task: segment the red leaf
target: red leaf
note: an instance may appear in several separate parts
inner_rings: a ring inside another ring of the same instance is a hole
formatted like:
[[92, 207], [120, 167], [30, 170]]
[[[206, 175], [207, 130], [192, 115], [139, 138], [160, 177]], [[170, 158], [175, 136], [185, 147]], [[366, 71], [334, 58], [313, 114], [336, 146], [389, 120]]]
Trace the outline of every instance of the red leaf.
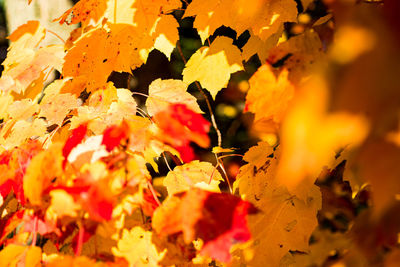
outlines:
[[87, 124], [83, 124], [73, 130], [70, 136], [67, 140], [63, 148], [62, 152], [64, 157], [63, 166], [64, 168], [68, 157], [68, 156], [74, 147], [81, 143], [85, 136], [87, 131]]
[[247, 215], [256, 213], [259, 211], [250, 203], [230, 194], [224, 193], [216, 193], [205, 191], [198, 189], [193, 189], [166, 201], [156, 210], [153, 217], [153, 228], [161, 235], [170, 235], [182, 232], [187, 243], [191, 242], [197, 238], [201, 238], [205, 243], [201, 252], [206, 254], [213, 258], [223, 262], [228, 262], [232, 259], [229, 251], [232, 245], [239, 242], [246, 242], [251, 238], [251, 234], [247, 226]]
[[196, 155], [195, 154], [192, 147], [189, 145], [185, 145], [187, 146], [175, 146], [175, 148], [179, 153], [181, 158], [184, 163], [190, 162], [196, 159]]
[[75, 180], [73, 186], [57, 186], [49, 188], [49, 191], [57, 189], [62, 189], [72, 196], [76, 202], [80, 203], [83, 209], [88, 212], [91, 219], [97, 221], [110, 220], [112, 217], [112, 213], [114, 206], [114, 200], [110, 194], [108, 186], [105, 181], [96, 181], [86, 178], [81, 177]]
[[152, 216], [154, 212], [158, 206], [158, 204], [155, 200], [153, 194], [148, 190], [144, 190], [143, 193], [143, 198], [142, 207], [143, 213], [147, 216]]
[[171, 145], [181, 153], [181, 157], [184, 162], [188, 162], [194, 159], [194, 155], [193, 150], [190, 146], [190, 142], [193, 142], [200, 146], [205, 148], [210, 145], [210, 140], [208, 134], [210, 127], [210, 123], [206, 120], [200, 114], [196, 113], [183, 104], [174, 104], [169, 106], [169, 109], [164, 110], [154, 115], [153, 119], [162, 131], [162, 133], [159, 138]]
[[23, 178], [25, 174], [27, 168], [32, 158], [42, 149], [41, 144], [37, 141], [31, 141], [19, 147], [15, 148], [11, 151], [7, 151], [2, 153], [0, 157], [0, 165], [4, 164], [7, 165], [7, 169], [11, 170], [6, 173], [2, 173], [4, 182], [0, 185], [0, 193], [4, 199], [13, 189], [15, 195], [19, 202], [23, 205], [25, 204], [25, 200], [23, 188]]
[[102, 145], [103, 143], [106, 147], [107, 152], [111, 152], [115, 147], [119, 146], [120, 142], [128, 136], [127, 134], [129, 130], [127, 124], [125, 123], [121, 123], [123, 124], [119, 126], [113, 125], [109, 127], [104, 131], [103, 136]]
[[188, 108], [185, 104], [176, 104], [171, 106], [171, 109], [173, 118], [177, 119], [180, 123], [188, 127], [191, 131], [196, 132], [203, 135], [207, 135], [210, 129], [210, 122], [204, 119], [205, 118], [201, 115]]

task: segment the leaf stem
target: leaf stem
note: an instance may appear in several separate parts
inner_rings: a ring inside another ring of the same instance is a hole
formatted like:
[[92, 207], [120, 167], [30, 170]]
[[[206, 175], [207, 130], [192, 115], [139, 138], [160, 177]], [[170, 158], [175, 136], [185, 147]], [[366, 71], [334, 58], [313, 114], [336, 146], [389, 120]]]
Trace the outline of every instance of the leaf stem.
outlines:
[[158, 198], [155, 191], [153, 186], [149, 180], [147, 180], [147, 184], [149, 189], [151, 192], [154, 199], [158, 205], [159, 207], [161, 204], [161, 203]]
[[37, 215], [34, 215], [33, 228], [32, 237], [32, 241], [31, 245], [32, 247], [36, 245], [37, 239], [38, 222], [38, 218]]
[[51, 31], [53, 30], [46, 29], [46, 31], [52, 34], [57, 37], [57, 38], [63, 42], [64, 45], [66, 42], [62, 37], [61, 39], [61, 36], [57, 34], [58, 33]]
[[85, 231], [83, 226], [80, 224], [79, 223], [79, 227], [78, 238], [77, 245], [75, 253], [75, 256], [80, 256], [82, 250], [84, 234]]

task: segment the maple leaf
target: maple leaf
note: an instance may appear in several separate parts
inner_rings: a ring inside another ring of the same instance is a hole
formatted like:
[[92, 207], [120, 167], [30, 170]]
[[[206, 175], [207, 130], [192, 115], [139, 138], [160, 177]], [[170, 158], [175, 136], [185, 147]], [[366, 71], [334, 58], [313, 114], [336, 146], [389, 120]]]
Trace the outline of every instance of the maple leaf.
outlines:
[[92, 131], [93, 133], [98, 135], [103, 133], [107, 126], [116, 125], [120, 125], [124, 119], [127, 120], [132, 120], [136, 113], [136, 103], [132, 96], [132, 94], [129, 90], [120, 88], [118, 89], [111, 83], [107, 83], [106, 86], [99, 89], [90, 96], [87, 105], [78, 107], [77, 111], [78, 115], [71, 117], [71, 128], [75, 128], [84, 123], [88, 123], [88, 129]]
[[51, 125], [56, 124], [61, 125], [64, 119], [69, 112], [77, 107], [78, 107], [78, 100], [76, 96], [68, 93], [66, 94], [56, 94], [51, 97], [44, 96], [40, 104], [41, 107], [39, 115], [41, 117], [45, 117], [47, 122]]
[[0, 193], [4, 198], [10, 193], [11, 189], [13, 190], [15, 195], [19, 202], [23, 205], [25, 204], [25, 200], [23, 188], [23, 178], [31, 160], [41, 149], [41, 146], [39, 142], [32, 141], [24, 144], [19, 147], [14, 149], [11, 153], [4, 152], [2, 159], [2, 164], [5, 164], [10, 170], [9, 172], [3, 173], [3, 175], [0, 179]]
[[34, 81], [38, 79], [43, 72], [47, 73], [54, 68], [60, 71], [63, 63], [63, 59], [64, 55], [63, 46], [59, 45], [51, 45], [37, 49], [37, 47], [46, 35], [46, 30], [36, 21], [30, 21], [16, 29], [16, 31], [8, 37], [12, 42], [8, 50], [7, 57], [3, 63], [4, 70], [0, 79], [0, 85], [3, 91], [9, 91], [11, 90], [18, 94], [23, 93], [28, 86]]
[[182, 159], [186, 162], [191, 161], [193, 158], [192, 148], [188, 145], [191, 141], [196, 143], [202, 147], [208, 147], [210, 142], [208, 135], [208, 133], [211, 124], [199, 114], [192, 111], [183, 104], [174, 104], [169, 106], [169, 108], [154, 115], [153, 118], [158, 127], [162, 130], [159, 137], [162, 140], [174, 146], [181, 154]]
[[145, 60], [150, 51], [155, 48], [164, 53], [169, 59], [172, 52], [179, 37], [178, 30], [179, 25], [175, 18], [170, 14], [172, 11], [181, 7], [181, 2], [177, 0], [160, 0], [154, 1], [132, 0], [119, 0], [116, 5], [118, 12], [114, 12], [114, 3], [108, 6], [105, 16], [110, 21], [117, 23], [129, 24], [133, 26], [141, 33], [145, 33], [144, 38], [148, 39], [153, 44], [151, 47], [142, 49], [141, 54]]
[[110, 190], [107, 179], [94, 180], [91, 175], [86, 173], [75, 179], [71, 186], [58, 186], [51, 188], [51, 190], [56, 189], [56, 190], [61, 189], [71, 195], [77, 203], [81, 205], [83, 209], [89, 213], [90, 218], [96, 221], [100, 221], [109, 220], [112, 218], [112, 212], [114, 205], [114, 201], [112, 193]]
[[97, 161], [101, 158], [110, 155], [106, 148], [102, 143], [104, 137], [100, 135], [95, 136], [91, 136], [86, 139], [73, 148], [67, 158], [68, 162], [75, 168], [79, 169], [87, 163], [91, 164]]
[[129, 262], [130, 266], [159, 266], [158, 263], [163, 257], [163, 252], [158, 252], [156, 246], [152, 242], [152, 232], [143, 230], [143, 228], [136, 226], [129, 231], [126, 229], [123, 230], [121, 239], [118, 242], [117, 247], [112, 249], [113, 254], [118, 257], [123, 257]]
[[310, 253], [304, 254], [297, 254], [290, 257], [286, 256], [283, 260], [289, 260], [294, 264], [300, 266], [308, 266], [313, 265], [320, 266], [330, 257], [329, 253], [333, 250], [340, 252], [337, 254], [344, 254], [346, 250], [351, 249], [356, 249], [351, 246], [351, 242], [350, 237], [346, 234], [338, 232], [333, 233], [327, 230], [320, 230], [314, 232], [312, 237], [314, 241], [310, 246]]
[[3, 128], [0, 134], [0, 142], [5, 149], [11, 149], [14, 147], [19, 146], [29, 140], [34, 140], [45, 135], [47, 131], [45, 121], [41, 119], [35, 118], [31, 121], [19, 120], [18, 121], [14, 120], [9, 120]]
[[168, 172], [167, 176], [164, 178], [163, 183], [166, 187], [169, 195], [189, 190], [191, 188], [195, 187], [215, 192], [220, 192], [218, 185], [222, 179], [222, 177], [218, 170], [210, 163], [206, 162], [201, 162], [196, 160], [186, 164], [180, 166], [176, 166], [173, 171]]
[[10, 244], [0, 251], [0, 257], [2, 260], [2, 266], [16, 266], [20, 265], [25, 266], [41, 266], [42, 251], [40, 247], [34, 246], [26, 246], [20, 245]]
[[[314, 185], [302, 194], [307, 196], [305, 201], [296, 196], [290, 194], [288, 190], [278, 181], [276, 176], [280, 157], [278, 151], [274, 151], [272, 147], [266, 142], [260, 142], [257, 146], [250, 148], [243, 158], [250, 163], [241, 167], [236, 180], [233, 186], [244, 199], [252, 203], [262, 211], [258, 214], [249, 218], [248, 224], [253, 237], [251, 242], [240, 249], [233, 252], [233, 255], [241, 255], [241, 257], [235, 259], [244, 264], [248, 264], [258, 266], [263, 263], [268, 262], [269, 266], [278, 266], [281, 259], [288, 251], [308, 251], [308, 242], [311, 234], [318, 223], [316, 217], [318, 209], [321, 207], [321, 194], [318, 188]], [[246, 262], [246, 258], [242, 253], [245, 251], [251, 251], [255, 257]]]
[[249, 111], [255, 114], [255, 119], [254, 124], [260, 123], [262, 121], [267, 123], [271, 129], [277, 131], [281, 122], [282, 121], [291, 100], [294, 96], [294, 87], [288, 80], [288, 70], [283, 70], [276, 78], [271, 67], [268, 65], [262, 65], [257, 71], [249, 80], [250, 88], [246, 96], [246, 104], [245, 111]]
[[[233, 244], [248, 241], [251, 237], [246, 221], [248, 214], [252, 214], [257, 213], [257, 209], [250, 203], [230, 194], [224, 193], [214, 193], [205, 191], [198, 189], [192, 189], [184, 193], [167, 199], [155, 212], [153, 216], [152, 226], [159, 235], [164, 236], [183, 232], [185, 242], [188, 243], [197, 238], [201, 238], [204, 242], [202, 252], [214, 258], [224, 262], [229, 262], [231, 258], [229, 251]], [[171, 220], [166, 220], [166, 218], [174, 218]]]
[[2, 91], [0, 91], [0, 119], [6, 119], [8, 116], [8, 111], [10, 104], [11, 106], [14, 100], [13, 97], [9, 94]]
[[49, 209], [56, 214], [58, 218], [65, 216], [76, 217], [80, 209], [81, 211], [81, 207], [79, 204], [75, 203], [73, 197], [70, 195], [64, 190], [60, 189], [55, 189], [57, 190], [52, 190], [49, 194], [51, 197], [51, 203]]
[[116, 126], [114, 125], [109, 127], [104, 131], [103, 135], [102, 144], [104, 144], [105, 145], [108, 152], [111, 152], [115, 147], [119, 146], [120, 142], [124, 139], [128, 137], [128, 124], [124, 123], [120, 126]]
[[197, 99], [186, 91], [187, 85], [183, 81], [170, 79], [166, 80], [157, 79], [150, 84], [149, 89], [149, 96], [146, 101], [146, 106], [148, 114], [151, 116], [163, 110], [168, 108], [169, 105], [174, 104], [185, 104], [188, 108], [197, 113], [202, 113], [201, 109], [197, 103]]
[[239, 71], [243, 69], [241, 58], [241, 52], [236, 46], [232, 44], [233, 40], [227, 37], [219, 36], [212, 43], [210, 47], [202, 47], [193, 54], [188, 61], [182, 73], [183, 77], [183, 82], [188, 85], [198, 80], [202, 86], [208, 90], [214, 99], [219, 91], [227, 86], [231, 73]]
[[75, 147], [80, 143], [81, 143], [85, 136], [86, 136], [87, 130], [87, 124], [83, 124], [77, 128], [73, 130], [71, 134], [65, 143], [62, 152], [64, 159], [63, 164], [63, 166], [64, 168], [69, 155], [74, 147]]
[[[80, 1], [73, 6], [73, 7], [66, 11], [63, 15], [56, 19], [61, 24], [65, 23], [70, 24], [75, 24], [79, 23], [88, 24], [92, 19], [96, 22], [102, 17], [107, 7], [107, 1], [103, 0], [80, 0]], [[69, 19], [70, 17], [70, 21], [68, 21]]]
[[151, 40], [146, 39], [134, 26], [126, 24], [109, 24], [109, 32], [104, 28], [96, 28], [88, 32], [79, 38], [72, 48], [68, 51], [65, 57], [65, 62], [63, 68], [63, 76], [77, 78], [85, 76], [87, 90], [91, 91], [106, 84], [108, 78], [112, 71], [125, 72], [130, 72], [132, 68], [140, 66], [145, 61], [141, 58], [139, 48], [152, 47]]
[[32, 205], [42, 205], [42, 192], [48, 188], [51, 184], [52, 180], [57, 177], [62, 175], [62, 143], [54, 143], [51, 147], [44, 151], [39, 152], [36, 156], [32, 158], [28, 167], [27, 167], [23, 182], [24, 193], [26, 197]]
[[238, 36], [246, 30], [251, 30], [255, 35], [264, 40], [276, 32], [282, 26], [284, 22], [296, 21], [297, 15], [296, 3], [289, 0], [233, 0], [221, 0], [217, 1], [211, 0], [195, 0], [190, 3], [185, 12], [184, 17], [195, 16], [194, 26], [198, 31], [203, 43], [208, 36], [213, 34], [215, 30], [223, 25], [231, 28], [236, 31]]
[[284, 28], [283, 29], [283, 25], [277, 32], [273, 34], [265, 40], [260, 39], [259, 37], [250, 32], [250, 37], [242, 49], [242, 56], [245, 61], [247, 61], [255, 54], [257, 54], [262, 64], [263, 63], [267, 62], [267, 59], [270, 53], [270, 50], [274, 48], [278, 43], [280, 37], [282, 36]]
[[314, 74], [317, 68], [321, 68], [324, 61], [323, 61], [326, 57], [323, 51], [323, 47], [320, 39], [317, 33], [313, 31], [306, 31], [299, 35], [295, 36], [271, 49], [267, 61], [271, 64], [275, 64], [279, 61], [284, 59], [284, 62], [281, 68], [290, 70], [288, 77], [291, 82], [298, 85], [302, 80], [306, 80], [310, 76]]

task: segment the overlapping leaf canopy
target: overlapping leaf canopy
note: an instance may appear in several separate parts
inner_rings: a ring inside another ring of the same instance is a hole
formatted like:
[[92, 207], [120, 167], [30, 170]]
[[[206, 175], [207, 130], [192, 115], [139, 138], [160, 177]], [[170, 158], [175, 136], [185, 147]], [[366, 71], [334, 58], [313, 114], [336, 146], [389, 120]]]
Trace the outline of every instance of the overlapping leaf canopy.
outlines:
[[[218, 266], [228, 264], [235, 266], [304, 266], [327, 264], [334, 258], [339, 264], [390, 264], [398, 254], [397, 235], [400, 231], [398, 213], [400, 142], [399, 124], [400, 104], [398, 75], [399, 63], [399, 40], [391, 37], [399, 25], [390, 25], [393, 2], [368, 4], [355, 1], [234, 0], [192, 1], [164, 0], [80, 0], [74, 7], [55, 19], [55, 23], [79, 24], [64, 44], [40, 45], [49, 32], [36, 21], [28, 21], [9, 36], [10, 45], [0, 81], [0, 217], [0, 259], [5, 265], [48, 266], [94, 265], [107, 266]], [[180, 79], [156, 79], [150, 84], [147, 95], [145, 105], [138, 102], [129, 88], [118, 88], [109, 78], [115, 72], [129, 73], [146, 63], [153, 48], [162, 51], [170, 61], [174, 49], [182, 56], [178, 24], [191, 19], [203, 45], [186, 60]], [[256, 145], [238, 148], [244, 155], [223, 147], [232, 130], [219, 129], [212, 106], [234, 81], [234, 77], [243, 77], [239, 87], [248, 91], [239, 101], [240, 113], [254, 114], [250, 133], [260, 140]], [[241, 166], [226, 168], [224, 162], [230, 157], [242, 156]], [[228, 27], [236, 33], [235, 38], [219, 34], [220, 27]], [[201, 92], [206, 101], [200, 105], [190, 86]], [[58, 70], [58, 78], [47, 84], [49, 74]], [[374, 206], [361, 215], [359, 210], [370, 205], [371, 198]], [[223, 142], [212, 139], [216, 134]], [[310, 12], [319, 8], [325, 12]]]

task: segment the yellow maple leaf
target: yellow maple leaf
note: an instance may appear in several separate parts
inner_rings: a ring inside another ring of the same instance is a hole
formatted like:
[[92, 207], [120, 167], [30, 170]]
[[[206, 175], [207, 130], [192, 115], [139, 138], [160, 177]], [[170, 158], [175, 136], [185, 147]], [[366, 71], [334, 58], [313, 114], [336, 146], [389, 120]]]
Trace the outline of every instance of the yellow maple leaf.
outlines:
[[32, 246], [25, 246], [19, 245], [11, 244], [0, 250], [1, 266], [28, 266], [37, 267], [41, 266], [42, 251], [40, 247]]
[[169, 58], [175, 46], [176, 42], [179, 38], [178, 30], [179, 24], [173, 16], [169, 14], [172, 11], [181, 7], [181, 2], [176, 0], [160, 0], [154, 1], [132, 0], [119, 0], [116, 5], [117, 12], [114, 12], [114, 0], [111, 0], [106, 11], [105, 16], [110, 21], [117, 23], [131, 24], [141, 33], [145, 33], [147, 38], [152, 40], [153, 46], [142, 51], [143, 58], [146, 59], [149, 52], [154, 48], [155, 48], [162, 52]]
[[314, 229], [318, 224], [316, 216], [318, 210], [321, 206], [321, 194], [319, 190], [315, 185], [305, 193], [307, 200], [302, 200], [294, 195], [291, 195], [285, 187], [278, 183], [276, 179], [277, 168], [279, 159], [279, 151], [273, 151], [272, 147], [266, 142], [261, 142], [256, 146], [251, 148], [244, 156], [244, 160], [250, 162], [242, 167], [233, 186], [245, 200], [252, 202], [261, 212], [248, 218], [249, 227], [252, 233], [252, 241], [237, 249], [233, 254], [237, 263], [244, 263], [253, 266], [278, 266], [281, 259], [287, 252], [295, 250], [300, 251], [307, 251], [309, 238]]
[[236, 46], [232, 44], [233, 40], [227, 37], [219, 36], [213, 42], [210, 47], [203, 47], [195, 52], [188, 61], [182, 73], [183, 77], [183, 82], [188, 85], [198, 80], [202, 86], [208, 90], [214, 99], [217, 94], [221, 89], [226, 87], [230, 78], [231, 73], [239, 71], [243, 69], [241, 58], [241, 52]]
[[158, 262], [162, 259], [164, 252], [158, 252], [156, 246], [152, 242], [152, 232], [143, 230], [143, 228], [136, 226], [129, 231], [126, 229], [123, 230], [122, 236], [118, 243], [117, 247], [112, 247], [112, 253], [116, 256], [125, 258], [129, 262], [130, 266], [159, 266]]
[[77, 217], [77, 212], [82, 209], [80, 205], [74, 202], [73, 197], [70, 195], [65, 191], [61, 189], [55, 189], [57, 190], [52, 190], [50, 193], [51, 199], [51, 203], [49, 209], [51, 209], [59, 218], [63, 216]]
[[277, 78], [272, 71], [272, 68], [268, 65], [262, 65], [251, 78], [249, 81], [250, 87], [246, 97], [246, 106], [247, 110], [255, 114], [255, 125], [261, 121], [266, 121], [271, 125], [270, 127], [276, 131], [277, 131], [282, 120], [289, 106], [290, 101], [294, 96], [295, 90], [293, 85], [288, 80], [288, 70], [283, 70]]
[[183, 81], [170, 79], [166, 80], [157, 79], [150, 84], [149, 89], [149, 96], [146, 102], [147, 113], [151, 116], [169, 107], [170, 104], [174, 104], [183, 103], [189, 108], [195, 112], [202, 113], [202, 112], [197, 102], [197, 99], [193, 96], [190, 93], [186, 92], [187, 86]]
[[8, 50], [7, 57], [3, 63], [4, 70], [0, 79], [0, 87], [4, 91], [13, 91], [18, 94], [23, 93], [30, 84], [41, 76], [42, 72], [48, 73], [54, 68], [60, 71], [62, 67], [64, 54], [64, 50], [62, 45], [51, 45], [39, 48], [37, 48], [40, 43], [46, 35], [46, 29], [40, 25], [39, 21], [30, 21], [21, 26], [8, 37], [12, 42]]
[[110, 125], [119, 125], [123, 119], [132, 119], [136, 114], [136, 109], [137, 105], [131, 93], [128, 89], [119, 88], [117, 89], [111, 82], [95, 92], [89, 97], [87, 106], [82, 106], [77, 108], [77, 115], [71, 118], [71, 129], [78, 127], [81, 123], [89, 122], [88, 128], [96, 134], [102, 134], [106, 127]]
[[297, 84], [301, 83], [301, 82], [314, 74], [317, 69], [322, 67], [321, 64], [326, 55], [323, 52], [323, 47], [319, 35], [315, 32], [310, 30], [292, 37], [288, 40], [271, 49], [269, 52], [269, 61], [272, 64], [284, 59], [283, 68], [290, 70], [289, 75], [289, 79], [292, 83]]
[[51, 98], [50, 97], [44, 98], [40, 104], [41, 108], [39, 115], [39, 117], [45, 117], [50, 126], [53, 124], [61, 125], [64, 119], [69, 112], [78, 106], [78, 100], [76, 96], [68, 93], [66, 94], [57, 94], [55, 97]]
[[283, 26], [279, 28], [277, 32], [273, 34], [265, 40], [259, 39], [261, 38], [255, 35], [254, 35], [251, 31], [249, 40], [246, 43], [242, 49], [243, 50], [242, 54], [243, 60], [248, 61], [253, 55], [257, 54], [261, 62], [261, 63], [265, 63], [269, 55], [270, 49], [271, 49], [276, 46], [282, 34], [284, 29]]
[[[331, 256], [331, 252], [334, 251], [341, 255], [345, 253], [345, 251], [351, 249], [355, 249], [351, 243], [351, 239], [350, 236], [344, 233], [337, 232], [333, 232], [326, 230], [315, 230], [312, 237], [313, 242], [310, 246], [310, 252], [303, 254], [297, 254], [292, 256], [286, 255], [285, 257], [287, 261], [291, 262], [291, 266], [320, 266], [324, 264]], [[285, 266], [284, 264], [281, 265]]]
[[153, 47], [158, 50], [164, 53], [169, 60], [172, 52], [176, 46], [176, 43], [179, 39], [179, 35], [178, 31], [179, 25], [175, 18], [171, 15], [167, 16], [163, 16], [158, 19], [156, 28], [150, 33], [155, 39]]
[[23, 182], [24, 195], [29, 200], [32, 205], [38, 205], [38, 206], [42, 204], [42, 192], [50, 185], [52, 180], [62, 175], [62, 151], [63, 143], [54, 143], [50, 148], [46, 150], [41, 152], [34, 157], [32, 159], [28, 167], [27, 167]]
[[117, 90], [113, 84], [114, 83], [109, 82], [107, 85], [93, 93], [89, 98], [88, 101], [88, 106], [96, 108], [96, 112], [104, 113], [107, 112], [110, 107], [112, 102], [116, 101], [118, 98], [117, 94]]
[[238, 35], [242, 34], [245, 30], [250, 30], [262, 40], [266, 40], [268, 37], [277, 32], [284, 22], [296, 21], [297, 15], [296, 3], [289, 0], [221, 0], [217, 1], [211, 0], [194, 0], [188, 5], [184, 17], [195, 16], [194, 26], [198, 31], [203, 43], [208, 36], [213, 34], [216, 29], [223, 25], [234, 29]]
[[23, 143], [28, 139], [42, 137], [46, 134], [47, 130], [45, 121], [41, 119], [36, 118], [32, 121], [18, 120], [19, 121], [11, 120], [7, 121], [3, 127], [0, 132], [0, 144], [4, 147], [2, 148], [10, 149]]
[[8, 108], [8, 114], [9, 118], [16, 120], [26, 120], [39, 111], [39, 105], [31, 100], [32, 99], [24, 99], [22, 100], [13, 102]]
[[195, 187], [210, 191], [216, 192], [220, 192], [218, 185], [222, 179], [222, 177], [218, 170], [209, 162], [201, 162], [197, 160], [188, 163], [180, 166], [176, 166], [173, 171], [169, 171], [163, 182], [164, 186], [166, 186], [168, 191], [169, 195], [189, 190], [190, 188]]

